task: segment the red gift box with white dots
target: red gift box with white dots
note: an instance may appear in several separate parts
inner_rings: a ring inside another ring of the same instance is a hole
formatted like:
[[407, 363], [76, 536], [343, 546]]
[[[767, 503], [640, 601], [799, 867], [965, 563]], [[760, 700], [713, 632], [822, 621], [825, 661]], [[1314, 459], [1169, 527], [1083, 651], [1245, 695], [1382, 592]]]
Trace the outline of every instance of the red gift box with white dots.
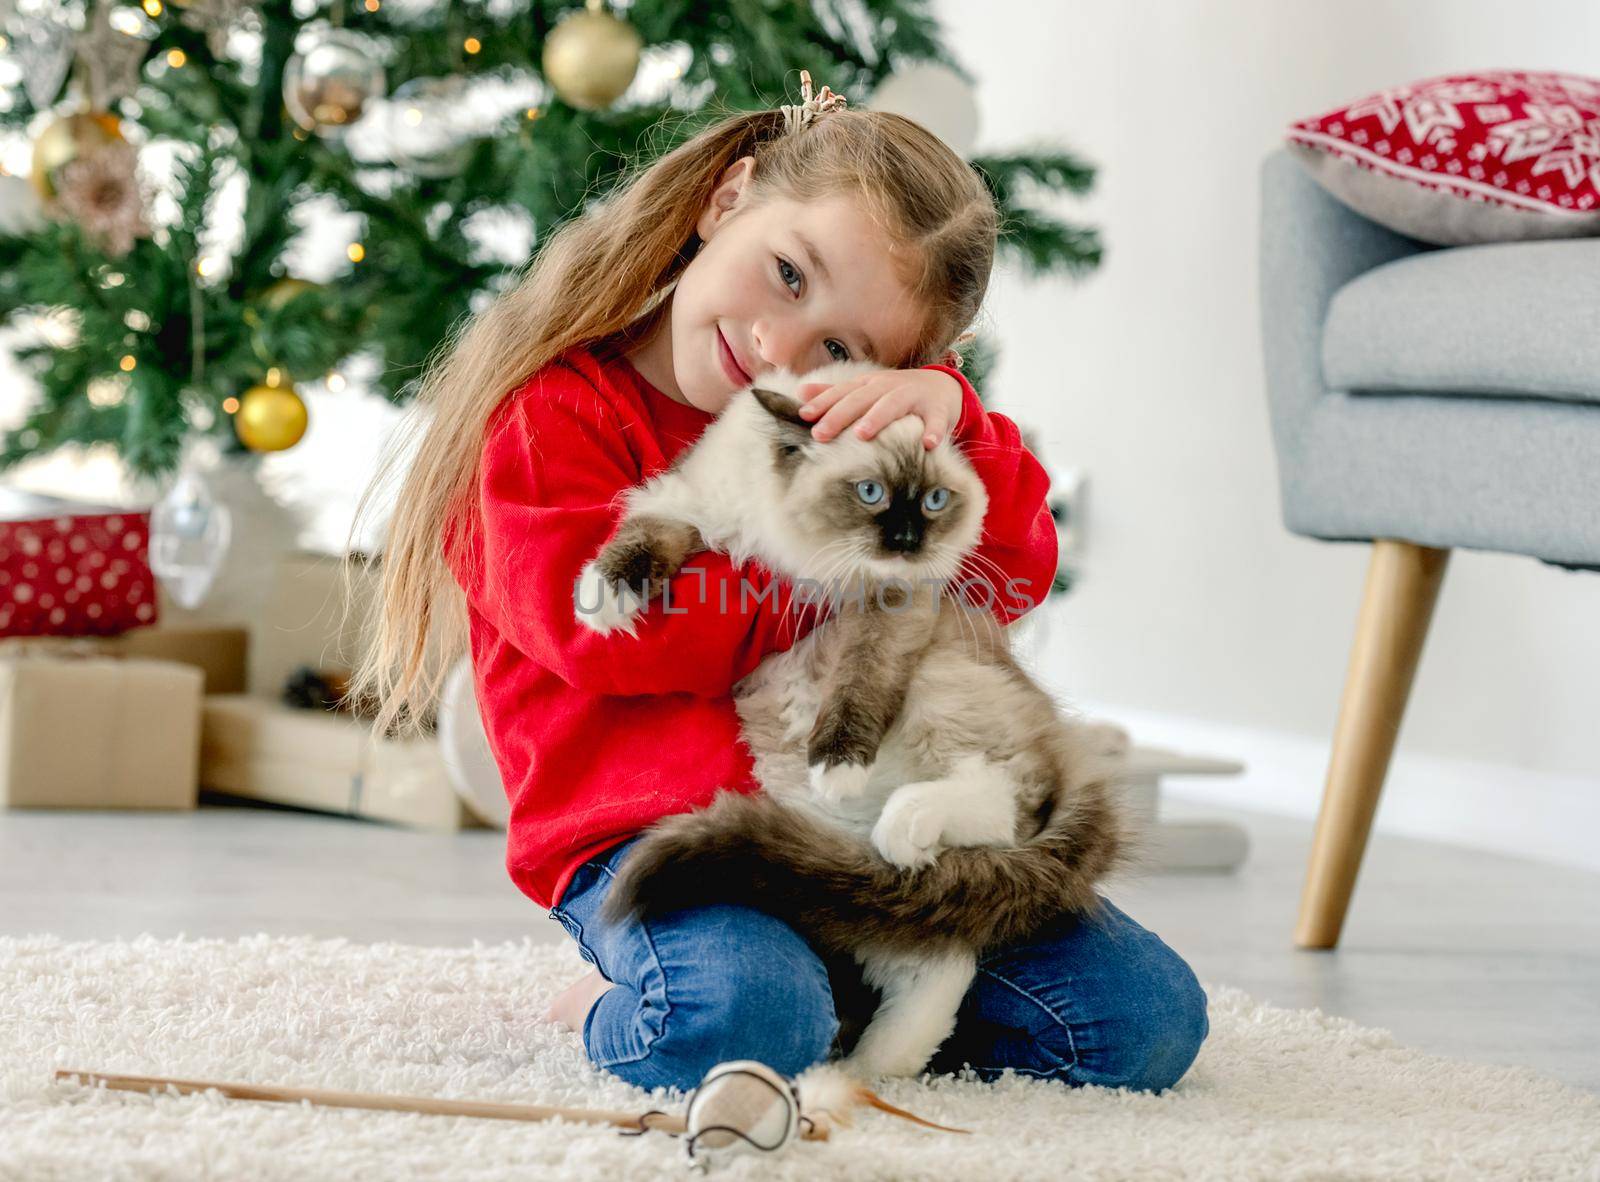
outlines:
[[68, 515], [23, 521], [0, 521], [0, 636], [60, 635], [64, 636], [113, 635], [157, 622], [158, 604], [155, 581], [148, 563], [149, 517], [144, 513], [120, 512], [94, 515]]

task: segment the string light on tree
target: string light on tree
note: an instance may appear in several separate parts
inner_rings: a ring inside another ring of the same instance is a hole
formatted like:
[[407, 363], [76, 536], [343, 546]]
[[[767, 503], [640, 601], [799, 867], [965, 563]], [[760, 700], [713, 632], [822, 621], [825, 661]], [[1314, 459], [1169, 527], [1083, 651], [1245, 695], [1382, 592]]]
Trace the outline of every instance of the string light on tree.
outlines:
[[605, 9], [602, 0], [588, 0], [586, 9], [564, 18], [546, 39], [542, 57], [543, 72], [560, 97], [570, 105], [587, 111], [606, 108], [627, 90], [638, 69], [643, 41], [632, 25]]

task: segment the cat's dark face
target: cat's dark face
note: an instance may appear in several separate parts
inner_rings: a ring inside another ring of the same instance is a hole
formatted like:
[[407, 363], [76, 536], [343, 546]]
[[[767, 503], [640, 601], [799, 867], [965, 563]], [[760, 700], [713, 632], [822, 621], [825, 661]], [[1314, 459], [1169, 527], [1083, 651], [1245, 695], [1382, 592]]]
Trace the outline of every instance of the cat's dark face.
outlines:
[[988, 499], [981, 481], [955, 445], [947, 441], [930, 450], [922, 446], [923, 426], [916, 417], [899, 420], [867, 441], [847, 432], [826, 443], [818, 443], [809, 435], [812, 424], [798, 416], [798, 402], [783, 394], [759, 388], [752, 392], [769, 416], [771, 459], [783, 490], [781, 515], [791, 548], [813, 554], [814, 576], [825, 579], [862, 573], [874, 579], [949, 580], [979, 542]]

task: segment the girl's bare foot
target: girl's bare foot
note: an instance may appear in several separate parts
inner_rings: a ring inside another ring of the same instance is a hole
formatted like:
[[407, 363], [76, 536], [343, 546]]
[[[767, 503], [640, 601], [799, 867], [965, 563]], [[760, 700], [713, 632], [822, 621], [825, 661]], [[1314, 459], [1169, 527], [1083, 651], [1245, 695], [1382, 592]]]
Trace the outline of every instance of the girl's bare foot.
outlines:
[[545, 1020], [555, 1023], [568, 1030], [581, 1031], [589, 1012], [601, 996], [612, 987], [612, 983], [603, 977], [598, 970], [592, 970], [560, 992], [544, 1015]]

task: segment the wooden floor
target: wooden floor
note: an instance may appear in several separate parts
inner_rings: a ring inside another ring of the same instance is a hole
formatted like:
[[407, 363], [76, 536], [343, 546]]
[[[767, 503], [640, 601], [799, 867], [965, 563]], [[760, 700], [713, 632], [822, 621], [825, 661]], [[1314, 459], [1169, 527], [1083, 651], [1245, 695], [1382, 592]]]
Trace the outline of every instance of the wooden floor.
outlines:
[[[1204, 981], [1235, 985], [1278, 1005], [1317, 1008], [1391, 1031], [1409, 1044], [1472, 1060], [1528, 1065], [1557, 1078], [1600, 1092], [1600, 876], [1426, 843], [1378, 837], [1369, 853], [1339, 952], [1296, 952], [1289, 942], [1310, 836], [1309, 823], [1206, 808], [1206, 817], [1229, 816], [1249, 827], [1253, 852], [1238, 875], [1150, 876], [1115, 883], [1107, 890], [1116, 903], [1188, 958]], [[285, 810], [210, 806], [186, 815], [0, 811], [0, 935], [52, 933], [75, 939], [127, 938], [143, 933], [217, 938], [264, 932], [434, 944], [565, 935], [539, 908], [512, 889], [502, 867], [502, 834], [483, 830], [447, 837]]]

